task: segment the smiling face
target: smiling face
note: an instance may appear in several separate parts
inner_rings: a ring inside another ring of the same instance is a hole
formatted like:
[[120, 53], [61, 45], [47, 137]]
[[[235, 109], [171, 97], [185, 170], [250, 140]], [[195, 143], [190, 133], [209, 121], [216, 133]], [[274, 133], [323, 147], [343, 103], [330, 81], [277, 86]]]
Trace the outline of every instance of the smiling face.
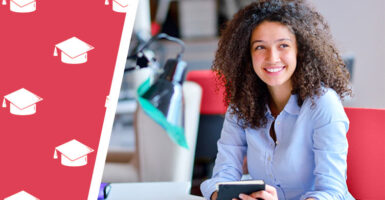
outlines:
[[290, 30], [287, 26], [277, 22], [265, 21], [261, 23], [253, 30], [250, 42], [250, 49], [253, 67], [254, 70], [260, 79], [265, 83], [266, 83], [269, 89], [277, 88], [286, 88], [291, 89], [292, 87], [291, 78], [295, 70], [297, 62], [297, 47], [295, 35]]

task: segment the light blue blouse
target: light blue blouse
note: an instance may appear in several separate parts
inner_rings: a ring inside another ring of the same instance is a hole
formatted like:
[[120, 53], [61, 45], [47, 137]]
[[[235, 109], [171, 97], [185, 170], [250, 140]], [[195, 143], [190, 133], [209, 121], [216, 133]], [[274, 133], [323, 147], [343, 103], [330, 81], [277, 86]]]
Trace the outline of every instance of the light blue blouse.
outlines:
[[346, 183], [346, 162], [348, 146], [346, 135], [349, 126], [349, 122], [339, 97], [333, 89], [325, 89], [325, 94], [315, 100], [316, 104], [312, 107], [311, 99], [306, 99], [300, 108], [297, 103], [297, 95], [292, 95], [281, 113], [277, 116], [274, 126], [277, 138], [276, 145], [268, 132], [274, 120], [269, 109], [266, 114], [268, 122], [265, 128], [254, 129], [250, 128], [243, 129], [238, 123], [238, 118], [227, 111], [222, 131], [218, 144], [218, 152], [213, 172], [213, 177], [202, 183], [201, 190], [205, 198], [209, 199], [211, 195], [216, 189], [216, 182], [237, 181], [241, 179], [243, 158], [247, 153], [248, 169], [251, 179], [262, 179], [267, 184], [274, 186], [277, 190], [279, 200], [301, 200], [311, 197], [320, 200], [349, 200], [354, 199], [348, 191]]

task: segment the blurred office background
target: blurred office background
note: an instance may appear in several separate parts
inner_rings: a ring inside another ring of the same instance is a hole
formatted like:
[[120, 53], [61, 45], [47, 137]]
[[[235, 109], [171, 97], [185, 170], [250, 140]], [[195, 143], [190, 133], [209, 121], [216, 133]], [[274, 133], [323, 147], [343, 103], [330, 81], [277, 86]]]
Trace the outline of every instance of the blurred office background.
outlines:
[[[356, 0], [310, 0], [309, 2], [314, 5], [325, 18], [329, 24], [335, 41], [348, 66], [351, 73], [351, 85], [355, 96], [344, 101], [345, 107], [385, 108], [385, 68], [384, 64], [385, 52], [385, 1], [381, 0], [360, 1]], [[176, 1], [160, 0], [140, 0], [138, 13], [139, 17], [136, 22], [136, 28], [137, 40], [132, 41], [131, 47], [135, 46], [139, 38], [148, 39], [150, 32], [164, 32], [182, 39], [186, 45], [186, 49], [183, 59], [187, 62], [188, 71], [210, 69], [214, 57], [221, 28], [224, 24], [237, 10], [252, 1], [249, 0], [180, 0]], [[133, 125], [134, 113], [137, 106], [135, 99], [135, 87], [149, 75], [149, 70], [144, 69], [138, 71], [125, 73], [118, 107], [115, 119], [103, 180], [107, 182], [135, 182], [139, 180], [135, 170], [135, 162], [132, 166], [133, 153], [135, 150], [135, 137]], [[212, 161], [195, 160], [194, 173], [192, 183], [192, 194], [199, 194], [199, 185], [203, 180], [211, 175]], [[153, 47], [160, 60], [175, 56], [178, 51], [179, 47], [169, 42], [160, 42]], [[208, 131], [206, 137], [212, 137]]]

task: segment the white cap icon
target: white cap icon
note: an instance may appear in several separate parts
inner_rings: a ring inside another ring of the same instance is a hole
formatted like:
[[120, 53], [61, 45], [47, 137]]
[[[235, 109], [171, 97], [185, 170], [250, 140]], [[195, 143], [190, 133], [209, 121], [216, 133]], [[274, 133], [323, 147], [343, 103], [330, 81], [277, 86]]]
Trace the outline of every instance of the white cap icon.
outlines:
[[31, 115], [36, 113], [36, 103], [37, 103], [43, 100], [42, 98], [23, 88], [20, 89], [5, 96], [4, 97], [2, 106], [3, 108], [7, 107], [7, 99], [10, 103], [10, 113], [16, 115]]
[[[27, 13], [32, 12], [36, 10], [36, 0], [10, 0], [10, 10], [14, 12], [23, 13]], [[8, 1], [4, 0], [2, 1], [2, 5], [6, 5], [7, 4], [6, 2]]]
[[65, 166], [69, 166], [74, 167], [83, 166], [87, 164], [87, 154], [88, 154], [94, 151], [94, 150], [87, 146], [74, 139], [70, 141], [55, 148], [54, 156], [54, 160], [58, 158], [57, 152], [59, 151], [61, 154], [61, 164]]
[[[112, 7], [113, 11], [121, 13], [126, 13], [127, 11], [127, 10], [129, 3], [130, 0], [112, 0]], [[105, 5], [109, 5], [109, 0], [105, 0]]]
[[57, 49], [61, 49], [61, 60], [63, 63], [72, 64], [81, 64], [87, 62], [87, 52], [93, 49], [94, 49], [94, 47], [84, 42], [76, 37], [72, 37], [72, 38], [66, 40], [60, 43], [55, 45], [54, 56], [58, 56]]
[[39, 199], [24, 191], [20, 191], [22, 192], [19, 192], [11, 196], [4, 199], [5, 200], [39, 200]]

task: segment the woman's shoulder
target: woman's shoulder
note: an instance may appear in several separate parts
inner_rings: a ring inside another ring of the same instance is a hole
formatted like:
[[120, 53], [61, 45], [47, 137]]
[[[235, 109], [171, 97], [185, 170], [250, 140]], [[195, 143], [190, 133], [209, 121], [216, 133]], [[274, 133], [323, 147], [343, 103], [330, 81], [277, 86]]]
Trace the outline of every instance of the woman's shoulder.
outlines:
[[308, 98], [304, 101], [303, 106], [309, 110], [310, 115], [311, 119], [315, 121], [321, 127], [323, 124], [328, 123], [335, 121], [344, 121], [348, 122], [348, 119], [346, 115], [340, 98], [336, 91], [330, 88], [321, 88], [322, 92], [320, 96], [316, 96], [312, 98]]
[[236, 114], [231, 106], [228, 106], [227, 110], [225, 114], [225, 120], [229, 121], [233, 123], [238, 123], [239, 120], [237, 114]]
[[339, 96], [334, 89], [330, 88], [323, 88], [325, 87], [321, 88], [321, 95], [319, 96], [314, 97], [314, 102], [321, 107], [340, 106], [342, 106], [342, 104], [341, 100]]
[[225, 114], [225, 121], [229, 122], [240, 127], [244, 127], [243, 126], [245, 123], [245, 121], [238, 116], [237, 112], [235, 112], [233, 106], [229, 105]]

